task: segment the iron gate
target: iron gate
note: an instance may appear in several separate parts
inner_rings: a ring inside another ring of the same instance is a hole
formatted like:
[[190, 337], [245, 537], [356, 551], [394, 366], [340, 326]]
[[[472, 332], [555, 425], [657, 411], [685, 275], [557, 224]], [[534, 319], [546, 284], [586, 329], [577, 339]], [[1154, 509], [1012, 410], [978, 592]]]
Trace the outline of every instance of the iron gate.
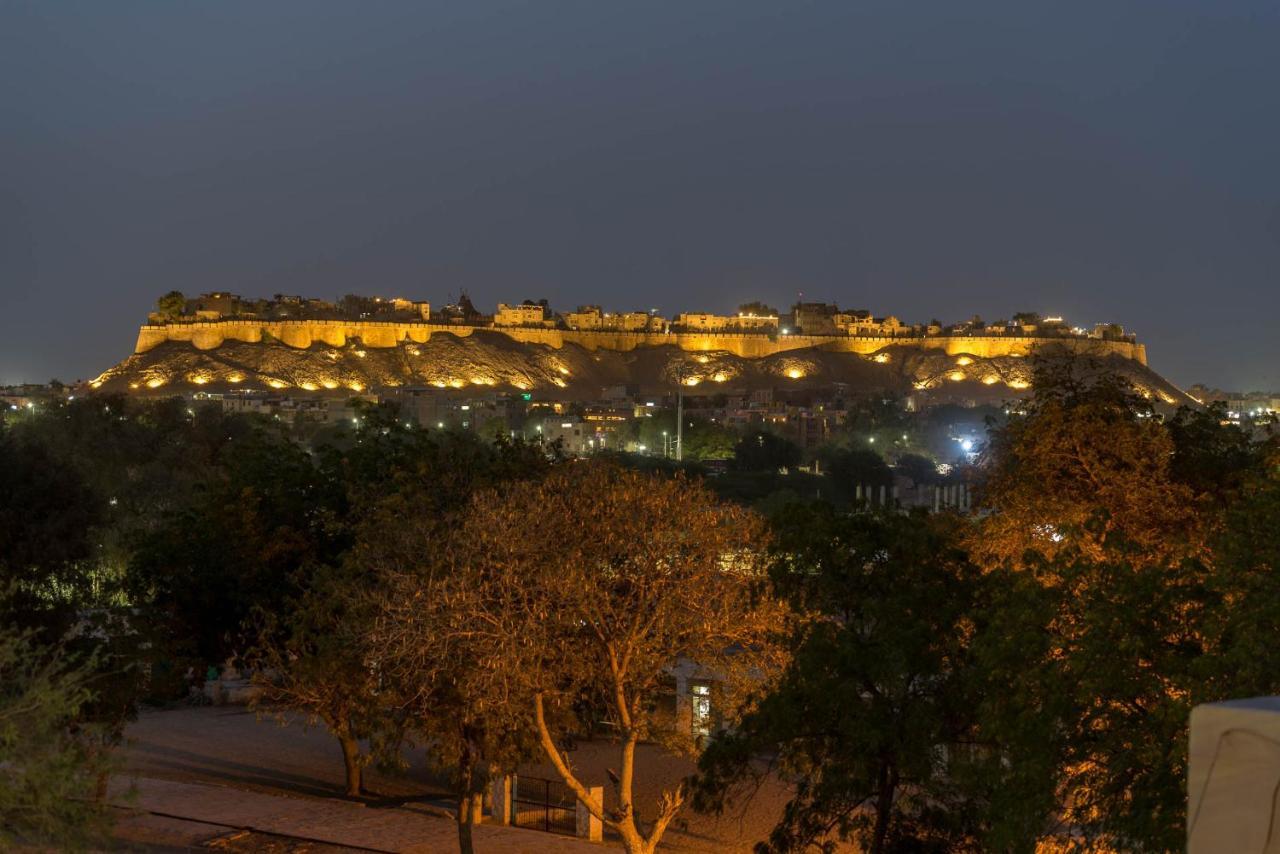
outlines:
[[576, 834], [576, 796], [562, 781], [517, 775], [513, 782], [512, 798], [514, 809], [513, 823], [517, 826], [571, 835]]

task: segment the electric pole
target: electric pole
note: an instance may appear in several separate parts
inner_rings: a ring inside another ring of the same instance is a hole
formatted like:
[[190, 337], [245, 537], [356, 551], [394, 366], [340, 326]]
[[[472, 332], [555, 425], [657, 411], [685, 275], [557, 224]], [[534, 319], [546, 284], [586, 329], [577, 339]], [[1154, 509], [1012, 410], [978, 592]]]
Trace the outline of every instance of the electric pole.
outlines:
[[676, 458], [677, 462], [682, 461], [683, 407], [684, 369], [683, 362], [677, 367], [677, 420], [676, 443]]

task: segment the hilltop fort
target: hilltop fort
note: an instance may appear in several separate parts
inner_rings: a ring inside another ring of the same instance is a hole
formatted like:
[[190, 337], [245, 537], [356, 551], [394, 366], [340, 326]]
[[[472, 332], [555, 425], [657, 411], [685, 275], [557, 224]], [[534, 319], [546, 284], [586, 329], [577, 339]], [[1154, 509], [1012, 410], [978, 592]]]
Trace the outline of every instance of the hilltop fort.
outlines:
[[906, 323], [896, 317], [802, 301], [784, 313], [761, 303], [744, 304], [736, 314], [682, 313], [666, 318], [653, 311], [610, 312], [592, 304], [557, 314], [544, 300], [498, 305], [492, 315], [478, 311], [465, 295], [436, 309], [426, 301], [348, 295], [335, 302], [287, 295], [252, 300], [221, 291], [190, 299], [173, 291], [165, 295], [139, 331], [133, 356], [91, 381], [92, 387], [141, 392], [187, 388], [266, 388], [335, 393], [410, 386], [449, 388], [487, 386], [552, 391], [565, 396], [592, 396], [605, 387], [670, 388], [673, 384], [704, 389], [816, 383], [917, 391], [971, 388], [1007, 394], [1028, 388], [1031, 378], [1027, 357], [1041, 353], [1088, 354], [1130, 373], [1141, 390], [1173, 404], [1182, 394], [1147, 369], [1145, 347], [1118, 325], [1073, 326], [1059, 318], [1023, 313], [989, 323], [976, 316], [959, 323]]

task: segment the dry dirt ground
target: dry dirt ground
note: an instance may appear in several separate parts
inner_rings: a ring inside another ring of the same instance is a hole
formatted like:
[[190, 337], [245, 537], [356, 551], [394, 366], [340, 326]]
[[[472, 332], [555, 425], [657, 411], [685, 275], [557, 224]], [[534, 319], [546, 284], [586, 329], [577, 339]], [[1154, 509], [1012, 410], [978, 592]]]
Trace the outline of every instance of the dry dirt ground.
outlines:
[[[208, 784], [270, 795], [329, 800], [341, 799], [342, 766], [338, 743], [320, 727], [308, 728], [297, 718], [285, 726], [236, 706], [219, 706], [143, 712], [126, 733], [121, 780], [134, 776], [149, 781]], [[767, 833], [779, 817], [787, 797], [786, 787], [774, 780], [729, 815], [714, 817], [686, 811], [668, 831], [663, 849], [673, 851], [704, 852], [746, 852]], [[447, 795], [426, 765], [420, 750], [405, 752], [410, 768], [401, 775], [369, 770], [370, 806], [401, 803], [416, 810], [449, 808]], [[672, 785], [693, 770], [689, 762], [642, 745], [637, 760], [637, 797], [642, 816], [655, 803], [662, 787]], [[589, 784], [602, 785], [609, 794], [607, 769], [616, 766], [616, 750], [605, 742], [584, 742], [570, 755], [575, 768]], [[252, 836], [220, 843], [228, 850], [289, 850], [288, 842]], [[148, 821], [162, 828], [164, 822], [135, 816], [132, 843], [150, 843]], [[558, 850], [556, 838], [521, 830], [535, 843], [535, 850]], [[533, 765], [520, 770], [530, 776], [554, 776], [546, 765]], [[226, 835], [190, 827], [173, 829], [205, 834], [203, 844]], [[184, 845], [151, 850], [191, 850]]]

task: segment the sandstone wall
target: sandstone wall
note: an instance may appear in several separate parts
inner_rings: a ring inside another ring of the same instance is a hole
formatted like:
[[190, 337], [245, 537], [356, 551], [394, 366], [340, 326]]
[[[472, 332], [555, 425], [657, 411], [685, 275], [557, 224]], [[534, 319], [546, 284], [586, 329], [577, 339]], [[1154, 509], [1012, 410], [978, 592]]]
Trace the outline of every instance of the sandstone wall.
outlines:
[[1144, 344], [1083, 338], [1044, 338], [1001, 336], [921, 336], [915, 337], [770, 335], [746, 333], [671, 333], [570, 330], [513, 327], [493, 328], [424, 323], [311, 320], [276, 321], [230, 320], [142, 326], [134, 350], [141, 354], [166, 341], [186, 342], [201, 350], [212, 350], [229, 340], [253, 343], [275, 341], [302, 350], [317, 344], [338, 348], [357, 341], [366, 348], [393, 348], [406, 341], [425, 343], [432, 335], [445, 334], [466, 338], [478, 329], [499, 333], [519, 342], [541, 344], [558, 349], [571, 342], [590, 350], [628, 351], [640, 347], [673, 345], [690, 352], [726, 351], [744, 358], [761, 358], [786, 351], [813, 348], [866, 355], [893, 345], [943, 350], [949, 355], [965, 354], [983, 358], [1029, 354], [1038, 347], [1052, 345], [1094, 355], [1119, 355], [1147, 365]]

